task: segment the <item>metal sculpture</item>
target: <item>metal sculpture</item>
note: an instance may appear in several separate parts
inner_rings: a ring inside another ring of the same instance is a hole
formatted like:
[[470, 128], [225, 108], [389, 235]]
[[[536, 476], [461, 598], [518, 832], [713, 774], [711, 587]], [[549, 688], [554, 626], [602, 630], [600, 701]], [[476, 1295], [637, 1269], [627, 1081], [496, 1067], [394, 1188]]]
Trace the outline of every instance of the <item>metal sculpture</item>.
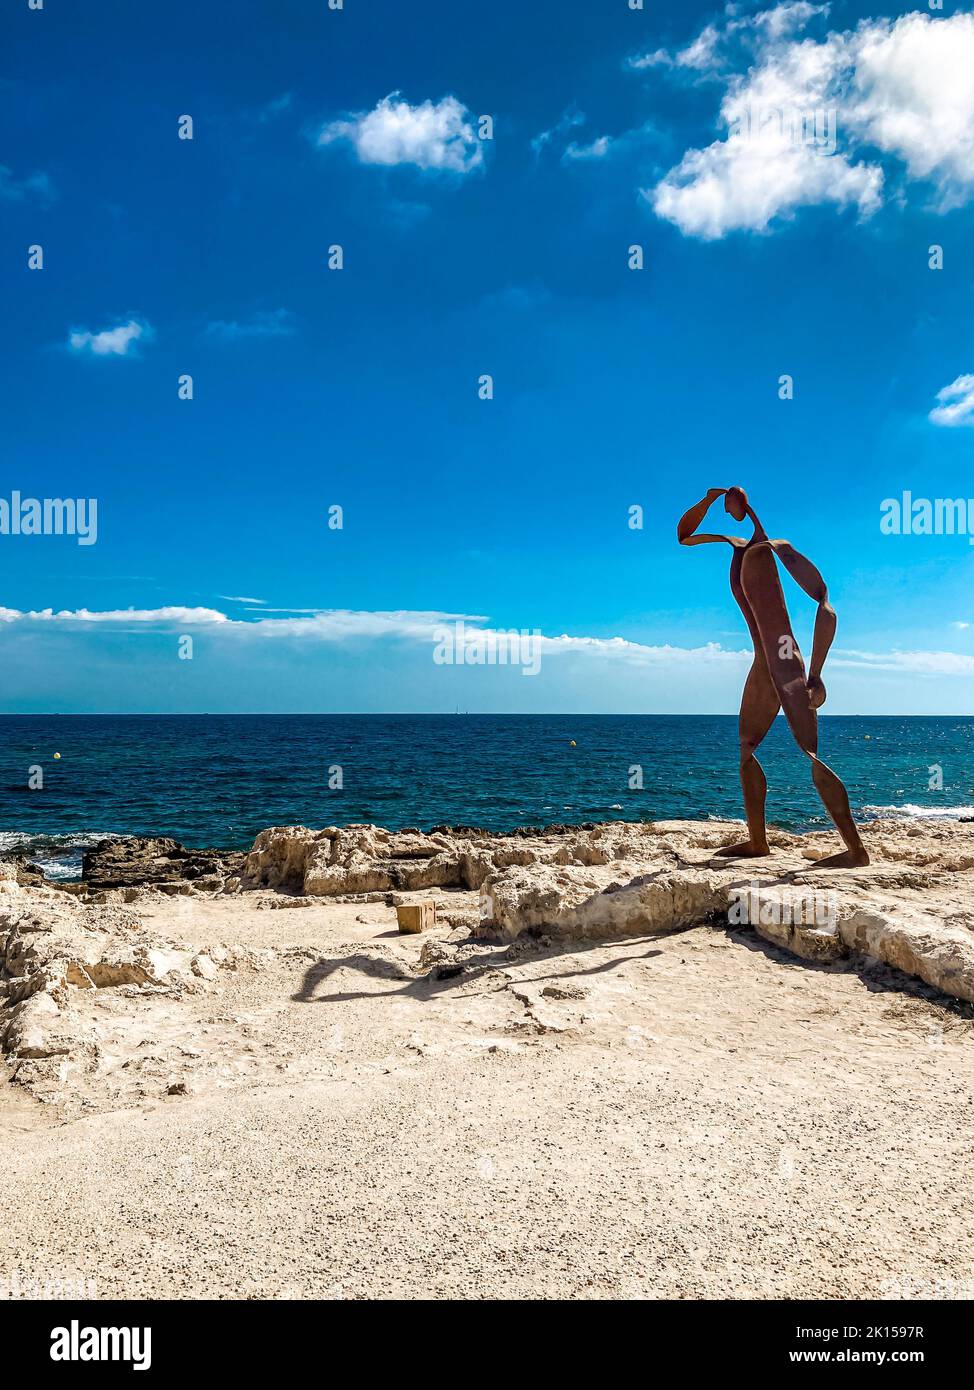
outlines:
[[[785, 540], [768, 538], [743, 489], [735, 486], [729, 489], [713, 488], [679, 520], [678, 537], [681, 544], [694, 545], [724, 542], [733, 546], [729, 585], [745, 619], [754, 644], [754, 661], [744, 687], [739, 723], [740, 770], [749, 840], [720, 850], [722, 856], [761, 857], [769, 854], [765, 821], [766, 777], [754, 754], [781, 709], [799, 746], [811, 760], [813, 784], [846, 847], [845, 851], [816, 861], [816, 868], [860, 867], [870, 862], [851, 814], [848, 797], [842, 781], [818, 756], [817, 710], [827, 699], [821, 673], [835, 634], [836, 619], [823, 578], [814, 565]], [[818, 603], [810, 670], [807, 674], [791, 625], [776, 562], [780, 561], [806, 593]], [[725, 496], [725, 510], [737, 521], [751, 520], [754, 530], [750, 539], [709, 533], [694, 534], [707, 512], [719, 496]]]

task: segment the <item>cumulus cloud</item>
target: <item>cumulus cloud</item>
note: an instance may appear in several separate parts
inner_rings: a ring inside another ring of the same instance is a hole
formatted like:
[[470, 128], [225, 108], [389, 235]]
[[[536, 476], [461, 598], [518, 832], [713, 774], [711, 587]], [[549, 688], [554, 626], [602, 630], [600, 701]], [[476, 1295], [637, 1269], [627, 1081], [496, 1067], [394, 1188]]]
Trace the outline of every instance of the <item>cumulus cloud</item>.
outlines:
[[140, 341], [148, 341], [152, 335], [152, 330], [149, 324], [132, 319], [127, 322], [95, 333], [86, 330], [74, 329], [69, 333], [68, 346], [72, 352], [97, 356], [123, 356], [134, 355], [134, 346]]
[[826, 157], [810, 149], [793, 145], [785, 135], [753, 142], [741, 137], [715, 143], [703, 150], [690, 150], [648, 196], [657, 215], [676, 224], [684, 234], [707, 240], [718, 239], [735, 230], [765, 231], [775, 217], [787, 217], [800, 207], [830, 202], [840, 207], [854, 204], [862, 215], [873, 213], [881, 201], [882, 171], [874, 166], [854, 165], [841, 156]]
[[849, 117], [859, 137], [902, 160], [911, 178], [931, 181], [938, 192], [940, 211], [967, 201], [974, 186], [974, 14], [962, 13], [939, 19], [913, 12], [892, 24], [886, 20], [862, 25], [852, 41], [855, 63]]
[[465, 175], [483, 163], [482, 142], [477, 138], [468, 109], [453, 96], [445, 96], [436, 102], [427, 100], [413, 106], [395, 91], [380, 101], [373, 110], [325, 123], [318, 135], [317, 144], [324, 146], [343, 141], [351, 144], [360, 162], [385, 166], [412, 165], [425, 171], [449, 171]]
[[941, 403], [930, 411], [929, 418], [932, 423], [946, 427], [974, 426], [974, 375], [961, 375], [937, 393], [937, 400]]
[[775, 218], [790, 218], [798, 208], [822, 203], [855, 208], [861, 216], [871, 216], [882, 205], [885, 175], [876, 152], [898, 162], [906, 179], [927, 181], [933, 188], [936, 209], [942, 212], [967, 200], [974, 191], [974, 18], [968, 12], [941, 19], [915, 12], [896, 19], [863, 20], [855, 30], [830, 33], [821, 41], [793, 38], [794, 29], [825, 8], [796, 2], [734, 23], [747, 28], [753, 63], [727, 76], [719, 121], [729, 134], [702, 149], [690, 149], [654, 188], [643, 193], [659, 216], [675, 223], [685, 234], [713, 240], [736, 230], [766, 231]]

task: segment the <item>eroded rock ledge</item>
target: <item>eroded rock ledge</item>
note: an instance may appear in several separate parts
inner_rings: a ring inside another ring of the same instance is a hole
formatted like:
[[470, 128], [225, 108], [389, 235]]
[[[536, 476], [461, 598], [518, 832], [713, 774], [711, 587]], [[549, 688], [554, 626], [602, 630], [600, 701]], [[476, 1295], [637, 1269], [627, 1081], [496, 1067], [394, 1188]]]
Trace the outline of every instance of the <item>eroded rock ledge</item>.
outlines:
[[389, 831], [370, 825], [325, 828], [277, 827], [261, 832], [240, 870], [240, 888], [275, 888], [309, 897], [445, 889], [480, 893], [483, 921], [510, 938], [531, 927], [571, 936], [602, 936], [673, 931], [711, 918], [749, 927], [802, 958], [826, 963], [857, 952], [901, 969], [960, 999], [974, 1003], [974, 824], [928, 820], [911, 822], [876, 821], [864, 833], [873, 863], [857, 870], [816, 870], [813, 862], [838, 848], [834, 833], [771, 834], [772, 856], [762, 860], [727, 860], [715, 852], [742, 837], [737, 823], [684, 821], [563, 827], [498, 836], [475, 830]]

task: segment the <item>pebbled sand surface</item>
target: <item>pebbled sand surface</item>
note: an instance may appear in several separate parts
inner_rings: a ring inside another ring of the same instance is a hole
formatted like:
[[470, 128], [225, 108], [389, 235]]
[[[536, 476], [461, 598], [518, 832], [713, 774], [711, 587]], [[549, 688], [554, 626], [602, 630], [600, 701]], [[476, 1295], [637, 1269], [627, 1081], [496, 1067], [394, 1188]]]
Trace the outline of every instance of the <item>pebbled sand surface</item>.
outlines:
[[[465, 948], [466, 969], [446, 980], [414, 973], [425, 938], [398, 936], [394, 910], [381, 904], [326, 903], [268, 912], [269, 894], [140, 902], [139, 914], [172, 941], [250, 947], [260, 967], [221, 970], [207, 992], [147, 1006], [92, 1082], [83, 1113], [54, 1096], [44, 1105], [19, 1086], [0, 1085], [0, 1153], [6, 1194], [0, 1232], [0, 1281], [91, 1279], [98, 1297], [388, 1299], [969, 1297], [974, 1290], [973, 1011], [882, 965], [808, 965], [748, 932], [701, 926], [666, 936], [611, 942], [478, 944]], [[114, 990], [98, 989], [92, 1005], [112, 1018]], [[450, 900], [476, 914], [476, 895], [456, 893]]]

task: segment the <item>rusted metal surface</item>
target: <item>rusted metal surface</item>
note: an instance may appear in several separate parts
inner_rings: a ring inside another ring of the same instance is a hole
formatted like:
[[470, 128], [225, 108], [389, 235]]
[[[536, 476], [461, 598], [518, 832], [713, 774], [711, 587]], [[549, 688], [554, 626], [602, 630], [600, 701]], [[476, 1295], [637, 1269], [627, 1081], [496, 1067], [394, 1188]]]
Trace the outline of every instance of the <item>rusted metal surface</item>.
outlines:
[[[815, 566], [783, 539], [769, 539], [742, 488], [725, 489], [713, 488], [679, 520], [678, 538], [682, 545], [695, 545], [722, 542], [731, 545], [730, 587], [748, 626], [754, 645], [754, 660], [744, 687], [739, 724], [741, 777], [749, 839], [720, 851], [726, 856], [761, 857], [769, 854], [765, 822], [766, 778], [754, 754], [779, 712], [783, 711], [796, 742], [810, 760], [813, 783], [847, 849], [816, 862], [817, 867], [857, 867], [870, 862], [853, 819], [845, 787], [837, 775], [818, 756], [817, 710], [825, 701], [827, 692], [820, 676], [835, 634], [836, 618], [824, 580]], [[818, 603], [810, 668], [807, 672], [791, 624], [777, 568], [780, 561], [804, 591]], [[749, 520], [754, 526], [750, 539], [696, 531], [717, 498], [724, 497], [724, 510], [738, 522]]]

